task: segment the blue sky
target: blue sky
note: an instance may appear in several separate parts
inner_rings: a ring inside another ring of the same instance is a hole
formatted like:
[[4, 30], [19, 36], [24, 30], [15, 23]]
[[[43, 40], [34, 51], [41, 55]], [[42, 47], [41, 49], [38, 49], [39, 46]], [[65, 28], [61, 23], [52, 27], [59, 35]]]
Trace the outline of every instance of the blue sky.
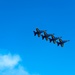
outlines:
[[[75, 75], [75, 41], [74, 43], [75, 35], [75, 1], [73, 0], [62, 0], [64, 1], [56, 0], [43, 0], [45, 1], [39, 0], [27, 0], [29, 1], [21, 0], [6, 0], [8, 1], [3, 0], [1, 1], [0, 2], [0, 55], [6, 55], [10, 53], [12, 55], [17, 54], [22, 60], [22, 62], [20, 63], [23, 67], [23, 68], [27, 70], [27, 72], [31, 74], [48, 75]], [[67, 39], [71, 41], [67, 43], [66, 43], [64, 47], [63, 48], [59, 47], [56, 46], [58, 45], [55, 45], [44, 40], [41, 39], [43, 38], [34, 37], [33, 33], [33, 29], [34, 31], [37, 26], [40, 29], [46, 29], [48, 33], [55, 33], [55, 36], [63, 36], [61, 37], [65, 40]]]

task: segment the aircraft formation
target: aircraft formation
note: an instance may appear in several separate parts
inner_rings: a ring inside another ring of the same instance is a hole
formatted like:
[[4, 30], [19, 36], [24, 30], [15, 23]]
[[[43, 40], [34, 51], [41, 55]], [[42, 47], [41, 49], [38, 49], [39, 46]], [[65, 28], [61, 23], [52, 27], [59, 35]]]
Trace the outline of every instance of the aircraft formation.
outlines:
[[[63, 47], [64, 45], [64, 43], [71, 41], [69, 40], [62, 40], [62, 37], [58, 37], [54, 36], [54, 33], [50, 34], [47, 33], [47, 30], [41, 30], [38, 28], [35, 29], [37, 30], [32, 32], [34, 32], [34, 36], [38, 35], [36, 36], [40, 37], [41, 35], [43, 41], [45, 39], [47, 42], [49, 40], [51, 44], [52, 41], [55, 45], [56, 43], [58, 47], [59, 46]], [[43, 34], [42, 35], [42, 33], [43, 33]]]

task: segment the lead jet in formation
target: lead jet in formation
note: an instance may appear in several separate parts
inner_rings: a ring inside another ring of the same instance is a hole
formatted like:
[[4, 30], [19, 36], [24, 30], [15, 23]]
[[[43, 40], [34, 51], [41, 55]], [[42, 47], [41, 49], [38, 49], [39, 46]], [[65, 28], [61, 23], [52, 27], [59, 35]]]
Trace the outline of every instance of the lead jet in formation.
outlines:
[[42, 36], [42, 41], [45, 37], [46, 41], [48, 41], [49, 37], [54, 35], [54, 32], [53, 34], [49, 34], [45, 31], [44, 30], [44, 35], [40, 35]]
[[57, 45], [59, 46], [60, 44], [62, 48], [64, 45], [64, 43], [71, 41], [69, 40], [65, 40], [59, 39], [59, 43], [57, 40]]
[[51, 39], [50, 37], [49, 39], [51, 43], [52, 41], [55, 45], [57, 39], [58, 40], [63, 37], [55, 37], [53, 34]]
[[34, 36], [36, 36], [37, 33], [38, 37], [40, 37], [41, 33], [42, 33], [47, 30], [40, 30], [37, 28], [36, 27], [36, 31], [32, 31], [34, 32]]

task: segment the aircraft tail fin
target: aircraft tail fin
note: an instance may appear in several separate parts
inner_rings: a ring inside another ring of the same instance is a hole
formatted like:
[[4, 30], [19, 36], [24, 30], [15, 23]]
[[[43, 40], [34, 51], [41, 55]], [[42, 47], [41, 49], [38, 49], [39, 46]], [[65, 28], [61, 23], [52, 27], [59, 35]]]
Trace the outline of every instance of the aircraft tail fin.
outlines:
[[37, 33], [39, 30], [37, 27], [36, 29]]
[[41, 35], [42, 36], [42, 40], [45, 38], [43, 37], [45, 36]]
[[36, 36], [36, 32], [34, 30], [33, 33], [34, 31], [34, 36]]

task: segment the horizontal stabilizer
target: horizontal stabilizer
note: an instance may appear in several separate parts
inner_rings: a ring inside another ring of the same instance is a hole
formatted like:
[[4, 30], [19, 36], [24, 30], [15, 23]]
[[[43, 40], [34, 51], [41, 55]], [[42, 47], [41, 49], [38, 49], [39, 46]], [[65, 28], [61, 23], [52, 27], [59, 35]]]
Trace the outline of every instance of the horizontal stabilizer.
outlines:
[[42, 36], [42, 40], [45, 38], [43, 37], [45, 36], [41, 35]]
[[36, 36], [36, 32], [34, 30], [33, 33], [34, 31], [34, 36]]
[[57, 42], [57, 46], [59, 46], [59, 42]]
[[53, 39], [49, 38], [51, 44], [52, 41], [52, 40]]

